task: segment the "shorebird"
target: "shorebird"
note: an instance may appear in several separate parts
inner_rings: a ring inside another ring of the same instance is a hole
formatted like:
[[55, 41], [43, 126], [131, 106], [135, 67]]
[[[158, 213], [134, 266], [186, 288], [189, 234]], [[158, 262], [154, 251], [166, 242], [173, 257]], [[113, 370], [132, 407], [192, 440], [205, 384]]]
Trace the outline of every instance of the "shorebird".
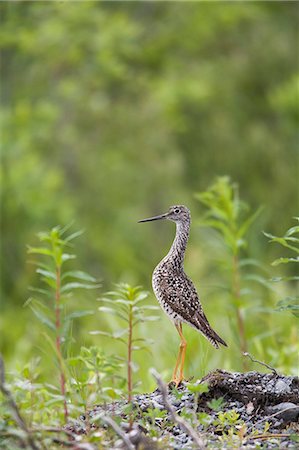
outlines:
[[177, 359], [173, 373], [172, 380], [178, 385], [184, 378], [184, 366], [187, 342], [183, 335], [182, 328], [182, 323], [186, 323], [200, 332], [206, 337], [215, 348], [219, 348], [219, 345], [228, 346], [225, 342], [211, 327], [205, 315], [196, 290], [192, 282], [187, 276], [184, 271], [183, 263], [190, 230], [191, 216], [189, 209], [186, 206], [180, 205], [170, 207], [167, 213], [138, 221], [140, 223], [165, 219], [170, 220], [176, 223], [176, 236], [168, 253], [154, 269], [152, 277], [152, 284], [155, 295], [162, 308], [173, 322], [180, 336], [180, 345]]

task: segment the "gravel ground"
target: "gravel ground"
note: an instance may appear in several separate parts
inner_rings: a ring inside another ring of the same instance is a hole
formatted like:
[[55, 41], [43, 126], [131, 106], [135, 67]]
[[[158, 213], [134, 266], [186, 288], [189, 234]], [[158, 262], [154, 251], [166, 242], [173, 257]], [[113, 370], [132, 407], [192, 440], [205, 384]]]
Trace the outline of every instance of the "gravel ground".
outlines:
[[[265, 374], [257, 372], [239, 373], [232, 373], [218, 370], [190, 385], [183, 383], [177, 388], [171, 385], [168, 386], [168, 399], [175, 414], [191, 424], [205, 442], [206, 449], [299, 449], [299, 441], [295, 439], [299, 432], [299, 377], [284, 376], [275, 373]], [[128, 417], [125, 410], [127, 406], [126, 402], [115, 402], [105, 406], [97, 406], [89, 412], [90, 418], [102, 413], [107, 417], [121, 417], [120, 427], [133, 444], [133, 448], [146, 450], [163, 449], [193, 449], [198, 448], [180, 424], [174, 422], [170, 417], [171, 415], [165, 406], [165, 402], [162, 394], [158, 388], [153, 393], [134, 395], [133, 404], [135, 418], [133, 428], [128, 431]], [[81, 417], [79, 421], [69, 425], [69, 429], [77, 433], [85, 433], [86, 417]], [[208, 383], [209, 391], [205, 393], [196, 393], [196, 386], [204, 382]], [[114, 444], [113, 448], [126, 448], [122, 438]], [[219, 410], [215, 409], [215, 399], [223, 398], [223, 402], [218, 404]]]

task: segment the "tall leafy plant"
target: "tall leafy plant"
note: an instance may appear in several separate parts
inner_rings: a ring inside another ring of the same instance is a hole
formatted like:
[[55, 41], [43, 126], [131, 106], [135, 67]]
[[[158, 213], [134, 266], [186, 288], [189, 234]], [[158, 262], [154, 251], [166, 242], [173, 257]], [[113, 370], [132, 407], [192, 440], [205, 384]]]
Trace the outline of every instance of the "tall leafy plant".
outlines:
[[[285, 234], [281, 237], [275, 236], [269, 233], [264, 232], [264, 235], [269, 238], [269, 243], [277, 243], [283, 246], [290, 255], [286, 256], [286, 255], [278, 258], [272, 262], [272, 266], [285, 265], [293, 265], [299, 263], [299, 225], [295, 225], [287, 230]], [[278, 301], [277, 306], [277, 311], [289, 311], [293, 315], [299, 319], [299, 298], [298, 294], [294, 294], [283, 298]], [[285, 282], [292, 283], [294, 287], [298, 284], [299, 279], [299, 275], [291, 275], [287, 276], [281, 276], [271, 279], [276, 282]], [[295, 219], [299, 224], [299, 217], [295, 217]]]
[[[244, 300], [242, 293], [242, 276], [241, 267], [243, 263], [241, 259], [243, 249], [248, 245], [247, 238], [247, 233], [250, 227], [255, 220], [261, 209], [259, 209], [254, 213], [250, 215], [248, 205], [239, 198], [238, 186], [225, 176], [217, 178], [216, 180], [207, 191], [196, 194], [196, 198], [206, 209], [201, 225], [211, 227], [217, 231], [225, 245], [226, 250], [226, 254], [225, 258], [228, 263], [230, 278], [228, 282], [228, 287], [231, 299], [235, 312], [235, 316], [239, 339], [240, 349], [242, 353], [248, 352], [248, 344], [244, 316], [243, 312]], [[247, 362], [243, 358], [243, 368], [247, 370]]]
[[134, 386], [133, 383], [133, 372], [137, 371], [138, 367], [133, 358], [134, 352], [146, 349], [150, 342], [148, 339], [137, 336], [137, 327], [141, 322], [150, 321], [156, 321], [159, 317], [150, 313], [159, 309], [157, 306], [145, 304], [145, 301], [148, 297], [148, 292], [142, 290], [139, 286], [133, 287], [127, 284], [119, 284], [115, 291], [108, 292], [104, 298], [98, 299], [104, 304], [99, 307], [99, 311], [112, 314], [119, 318], [121, 323], [124, 324], [124, 328], [118, 329], [111, 332], [97, 331], [92, 331], [91, 334], [100, 334], [112, 338], [121, 342], [126, 347], [127, 384], [128, 402], [131, 403]]
[[64, 416], [65, 422], [67, 422], [69, 413], [68, 414], [66, 383], [66, 374], [63, 348], [67, 340], [71, 323], [74, 318], [81, 317], [88, 314], [92, 314], [92, 311], [78, 311], [67, 313], [66, 303], [76, 289], [94, 289], [100, 287], [95, 278], [85, 272], [78, 270], [67, 270], [67, 263], [76, 257], [75, 253], [70, 253], [70, 249], [73, 247], [72, 241], [82, 233], [81, 230], [67, 235], [68, 227], [64, 227], [56, 226], [49, 231], [39, 233], [38, 236], [41, 245], [37, 247], [28, 246], [28, 254], [38, 255], [39, 259], [32, 261], [37, 267], [36, 271], [39, 276], [42, 283], [42, 287], [32, 287], [31, 290], [36, 294], [27, 301], [36, 317], [50, 330], [50, 334], [45, 333], [45, 336], [55, 352], [58, 366], [60, 382], [60, 389], [64, 407]]

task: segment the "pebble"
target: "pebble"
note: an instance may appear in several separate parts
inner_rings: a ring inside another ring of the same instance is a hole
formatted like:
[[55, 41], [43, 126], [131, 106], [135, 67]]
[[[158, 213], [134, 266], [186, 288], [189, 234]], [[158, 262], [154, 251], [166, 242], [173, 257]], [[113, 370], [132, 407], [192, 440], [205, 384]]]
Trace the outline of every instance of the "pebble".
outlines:
[[[248, 428], [253, 428], [262, 435], [267, 417], [268, 415], [279, 413], [271, 419], [270, 432], [274, 434], [289, 433], [290, 431], [284, 429], [288, 423], [299, 421], [299, 401], [294, 400], [294, 389], [298, 389], [298, 379], [294, 377], [275, 376], [274, 374], [263, 374], [255, 372], [250, 372], [245, 374], [230, 374], [227, 380], [227, 386], [235, 392], [244, 385], [251, 386], [252, 391], [259, 391], [258, 396], [262, 396], [272, 406], [264, 407], [264, 403], [259, 403], [253, 398], [242, 398], [241, 401], [223, 394], [225, 403], [222, 409], [225, 411], [234, 410], [239, 414], [239, 418], [245, 422]], [[175, 450], [194, 450], [191, 438], [177, 425], [172, 423], [167, 413], [166, 419], [162, 418], [158, 421], [161, 425], [155, 428], [160, 430], [159, 435], [168, 439], [171, 435], [171, 448]], [[220, 442], [212, 423], [217, 417], [217, 412], [209, 409], [202, 400], [199, 404], [199, 411], [209, 413], [211, 422], [209, 426], [199, 425], [198, 430], [208, 436], [209, 443], [208, 448], [227, 450], [232, 447], [225, 446], [225, 441]], [[194, 411], [194, 394], [188, 391], [188, 386], [184, 384], [179, 387], [180, 399], [169, 389], [169, 401], [179, 415], [182, 410], [188, 412]], [[134, 397], [134, 403], [137, 407], [136, 411], [145, 411], [155, 408], [159, 410], [165, 410], [164, 402], [160, 390], [147, 394], [139, 394]], [[243, 448], [247, 450], [256, 449], [275, 449], [279, 448], [290, 449], [295, 449], [296, 445], [289, 438], [281, 440], [273, 439], [265, 441], [253, 440], [248, 442]], [[105, 414], [122, 416], [122, 409], [127, 402], [116, 402], [106, 406]], [[131, 442], [144, 435], [145, 430], [140, 429], [138, 433], [130, 431]], [[288, 402], [282, 402], [275, 405], [279, 398], [286, 399], [290, 393], [292, 400]], [[125, 416], [121, 428], [129, 435]], [[99, 407], [90, 412], [91, 417], [98, 412], [103, 411], [103, 407]], [[292, 408], [287, 411], [282, 411], [287, 408]], [[82, 428], [86, 423], [82, 422]]]
[[282, 393], [288, 393], [290, 392], [290, 388], [288, 384], [284, 381], [282, 380], [278, 380], [275, 385], [275, 392], [279, 394]]
[[271, 414], [278, 413], [276, 417], [286, 423], [290, 422], [294, 422], [298, 421], [299, 417], [299, 406], [295, 405], [294, 403], [288, 402], [283, 402], [271, 407], [267, 409]]

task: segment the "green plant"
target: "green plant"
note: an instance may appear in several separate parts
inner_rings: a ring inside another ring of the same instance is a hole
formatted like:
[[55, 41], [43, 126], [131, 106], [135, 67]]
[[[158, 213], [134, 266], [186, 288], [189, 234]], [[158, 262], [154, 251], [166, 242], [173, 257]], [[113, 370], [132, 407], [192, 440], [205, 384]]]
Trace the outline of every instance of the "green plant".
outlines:
[[166, 428], [169, 424], [167, 411], [165, 409], [151, 408], [142, 413], [140, 420], [140, 424], [146, 429], [149, 434], [149, 436], [153, 437], [158, 438], [162, 429]]
[[[229, 269], [230, 279], [228, 283], [228, 287], [230, 294], [233, 307], [234, 307], [240, 345], [240, 349], [242, 353], [247, 352], [248, 346], [244, 318], [242, 310], [245, 304], [244, 295], [242, 288], [242, 277], [241, 266], [247, 264], [255, 264], [255, 262], [243, 259], [241, 259], [241, 253], [243, 249], [247, 247], [248, 243], [246, 236], [249, 229], [262, 209], [260, 207], [254, 214], [249, 214], [249, 206], [239, 198], [238, 186], [229, 179], [230, 178], [225, 176], [218, 178], [207, 191], [196, 194], [196, 198], [205, 206], [206, 212], [203, 218], [200, 222], [201, 225], [210, 227], [216, 230], [221, 237], [226, 249], [225, 262], [225, 267]], [[243, 358], [242, 363], [245, 370], [247, 369], [247, 362]]]
[[217, 417], [214, 424], [220, 431], [225, 430], [230, 427], [233, 426], [239, 425], [241, 422], [239, 413], [237, 413], [234, 409], [223, 412], [223, 411], [218, 412]]
[[65, 269], [66, 263], [76, 257], [74, 253], [69, 253], [73, 240], [83, 232], [79, 231], [67, 235], [66, 233], [69, 227], [63, 227], [57, 226], [46, 232], [42, 232], [38, 234], [39, 239], [42, 245], [38, 247], [28, 246], [28, 253], [40, 256], [37, 261], [30, 261], [38, 266], [36, 270], [44, 286], [31, 288], [32, 291], [39, 295], [36, 297], [31, 297], [26, 303], [32, 310], [35, 315], [43, 325], [48, 327], [50, 334], [46, 333], [44, 334], [46, 338], [55, 352], [59, 370], [61, 395], [63, 399], [64, 409], [64, 417], [66, 423], [68, 419], [68, 412], [66, 386], [66, 372], [64, 360], [63, 348], [68, 340], [71, 323], [73, 319], [94, 313], [91, 311], [76, 311], [71, 313], [67, 313], [67, 300], [72, 297], [74, 289], [94, 289], [100, 287], [95, 278], [82, 271]]
[[199, 382], [195, 383], [188, 383], [187, 387], [188, 391], [192, 393], [194, 395], [194, 399], [193, 404], [194, 402], [193, 410], [192, 412], [194, 417], [194, 421], [196, 419], [196, 415], [197, 413], [199, 400], [201, 395], [208, 392], [209, 390], [208, 384], [207, 382], [197, 383]]
[[[272, 243], [278, 243], [290, 252], [295, 253], [295, 256], [284, 256], [274, 260], [272, 263], [272, 266], [277, 266], [283, 264], [299, 264], [299, 238], [295, 236], [299, 235], [299, 224], [288, 229], [283, 237], [278, 237], [268, 233], [264, 232], [264, 235], [270, 239], [269, 242]], [[277, 311], [288, 311], [292, 313], [295, 317], [299, 318], [299, 298], [298, 294], [293, 294], [295, 295], [285, 297], [279, 300], [277, 304]], [[283, 276], [272, 278], [272, 281], [277, 282], [285, 281], [289, 283], [291, 282], [298, 283], [299, 276], [295, 275], [289, 276]], [[295, 217], [295, 221], [299, 222], [299, 217]]]
[[221, 411], [217, 413], [217, 417], [214, 421], [213, 424], [216, 428], [220, 434], [219, 439], [221, 443], [225, 443], [230, 448], [240, 448], [245, 435], [246, 435], [247, 429], [246, 423], [241, 419], [239, 414], [233, 409], [225, 412]]
[[79, 355], [67, 359], [68, 370], [70, 374], [70, 387], [72, 404], [77, 414], [82, 413], [82, 407], [87, 426], [87, 432], [90, 432], [90, 423], [89, 410], [93, 405], [113, 400], [122, 396], [122, 390], [118, 386], [123, 383], [123, 378], [119, 375], [123, 362], [115, 355], [107, 355], [97, 347], [94, 346], [89, 348], [81, 347]]
[[118, 284], [116, 291], [108, 292], [104, 298], [98, 299], [102, 302], [111, 306], [101, 305], [99, 311], [115, 315], [118, 318], [125, 324], [124, 328], [116, 330], [112, 332], [96, 331], [92, 331], [91, 334], [98, 334], [106, 336], [119, 341], [126, 347], [127, 383], [128, 402], [130, 403], [132, 399], [133, 387], [133, 377], [132, 373], [138, 371], [138, 366], [133, 359], [133, 353], [140, 350], [147, 351], [150, 341], [144, 338], [135, 336], [136, 327], [142, 322], [149, 321], [156, 321], [158, 316], [147, 315], [147, 312], [156, 311], [159, 307], [143, 303], [148, 297], [148, 292], [141, 290], [140, 286], [134, 287], [127, 284]]
[[225, 402], [223, 397], [218, 397], [220, 398], [214, 398], [210, 401], [207, 402], [208, 407], [212, 410], [216, 411], [217, 412], [224, 408]]

